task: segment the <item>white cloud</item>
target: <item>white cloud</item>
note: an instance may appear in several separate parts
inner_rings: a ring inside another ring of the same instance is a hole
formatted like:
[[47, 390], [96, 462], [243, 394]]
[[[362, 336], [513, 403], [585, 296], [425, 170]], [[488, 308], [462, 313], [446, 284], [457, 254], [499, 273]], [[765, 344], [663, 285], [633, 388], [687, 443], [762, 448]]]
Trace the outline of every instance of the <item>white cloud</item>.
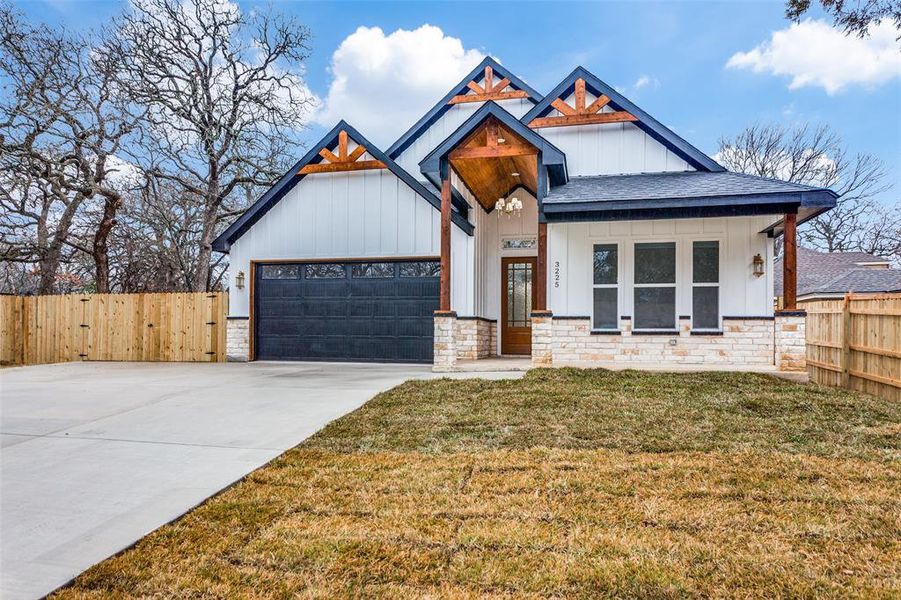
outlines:
[[726, 64], [726, 68], [749, 69], [756, 73], [766, 73], [792, 77], [788, 88], [793, 90], [808, 86], [820, 86], [831, 96], [849, 85], [859, 84], [868, 87], [875, 87], [901, 75], [901, 53], [898, 49], [896, 39], [898, 33], [889, 21], [883, 21], [879, 26], [871, 27], [869, 37], [863, 38], [845, 34], [823, 21], [807, 20], [773, 32], [770, 39], [748, 51], [735, 53]]
[[653, 78], [647, 75], [641, 75], [632, 86], [635, 90], [639, 90], [646, 87], [650, 86], [656, 89], [660, 87], [660, 82], [657, 78]]
[[316, 121], [329, 128], [342, 118], [384, 149], [420, 117], [483, 59], [485, 55], [479, 50], [465, 49], [460, 39], [448, 36], [437, 26], [424, 25], [412, 31], [399, 29], [387, 35], [378, 27], [361, 27], [344, 39], [333, 55], [330, 70], [333, 78], [321, 109], [316, 115]]

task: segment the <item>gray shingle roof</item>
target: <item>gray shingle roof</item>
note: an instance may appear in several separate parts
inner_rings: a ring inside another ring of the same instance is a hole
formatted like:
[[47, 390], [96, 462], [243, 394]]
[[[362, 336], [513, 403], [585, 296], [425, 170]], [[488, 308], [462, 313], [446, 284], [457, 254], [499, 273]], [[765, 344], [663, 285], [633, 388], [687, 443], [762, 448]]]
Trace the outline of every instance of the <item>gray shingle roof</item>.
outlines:
[[[888, 262], [883, 258], [863, 252], [840, 252], [830, 253], [799, 247], [797, 257], [797, 295], [801, 296], [819, 291], [821, 287], [854, 270], [861, 270], [875, 272], [886, 272], [886, 269], [861, 269], [861, 263]], [[774, 271], [775, 294], [781, 297], [783, 288], [782, 275], [782, 259], [775, 260]], [[855, 287], [853, 291], [884, 291], [882, 290], [865, 290]], [[836, 290], [842, 293], [847, 292], [850, 288]]]
[[901, 270], [891, 269], [862, 269], [858, 268], [847, 272], [832, 280], [820, 286], [814, 293], [843, 293], [847, 292], [870, 293], [892, 292], [901, 291]]
[[805, 192], [818, 191], [822, 189], [809, 186], [727, 171], [719, 172], [682, 172], [573, 177], [565, 184], [552, 188], [544, 199], [545, 203], [590, 202], [615, 202], [619, 201], [737, 196], [760, 194]]

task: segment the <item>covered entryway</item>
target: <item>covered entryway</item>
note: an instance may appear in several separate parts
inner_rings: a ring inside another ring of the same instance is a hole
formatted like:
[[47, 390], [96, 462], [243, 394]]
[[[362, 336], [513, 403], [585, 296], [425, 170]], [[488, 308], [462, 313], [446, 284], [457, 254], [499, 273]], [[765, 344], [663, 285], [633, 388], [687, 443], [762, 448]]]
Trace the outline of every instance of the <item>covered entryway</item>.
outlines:
[[433, 355], [433, 312], [439, 308], [439, 261], [429, 260], [256, 264], [255, 271], [253, 327], [255, 343], [255, 357], [260, 360], [290, 360], [380, 362], [431, 362]]

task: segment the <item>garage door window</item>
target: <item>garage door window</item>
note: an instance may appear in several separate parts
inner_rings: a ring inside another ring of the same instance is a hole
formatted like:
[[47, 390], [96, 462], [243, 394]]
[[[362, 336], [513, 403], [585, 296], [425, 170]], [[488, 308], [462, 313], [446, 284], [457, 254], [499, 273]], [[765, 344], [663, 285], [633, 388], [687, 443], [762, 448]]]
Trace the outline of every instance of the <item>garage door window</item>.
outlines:
[[425, 261], [423, 262], [416, 262], [400, 263], [399, 268], [400, 277], [440, 277], [440, 263], [433, 261]]
[[341, 264], [328, 263], [326, 264], [316, 264], [306, 265], [305, 272], [306, 279], [338, 279], [346, 277], [345, 265]]
[[298, 279], [300, 276], [300, 269], [298, 265], [263, 265], [261, 275], [262, 279]]
[[394, 263], [361, 263], [352, 265], [352, 278], [391, 278], [395, 276]]

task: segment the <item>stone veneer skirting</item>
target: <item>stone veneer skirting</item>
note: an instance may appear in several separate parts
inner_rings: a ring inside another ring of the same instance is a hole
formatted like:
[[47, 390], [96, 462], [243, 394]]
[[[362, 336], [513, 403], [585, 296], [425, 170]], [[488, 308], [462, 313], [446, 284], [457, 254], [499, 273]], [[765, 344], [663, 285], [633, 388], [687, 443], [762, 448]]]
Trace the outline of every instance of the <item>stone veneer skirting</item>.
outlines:
[[533, 313], [532, 318], [533, 329], [532, 344], [532, 365], [540, 366], [586, 365], [603, 362], [670, 364], [690, 365], [717, 364], [732, 366], [736, 368], [776, 365], [781, 370], [805, 370], [805, 358], [804, 315], [795, 313], [778, 314], [774, 317], [723, 317], [723, 331], [716, 333], [692, 331], [689, 317], [680, 317], [678, 330], [661, 334], [636, 333], [631, 331], [631, 320], [621, 319], [619, 332], [606, 333], [592, 332], [589, 317], [557, 317], [547, 314]]
[[246, 362], [249, 358], [249, 319], [246, 317], [228, 317], [227, 322], [227, 333], [226, 346], [227, 360], [230, 362]]
[[481, 359], [496, 355], [497, 325], [496, 321], [478, 317], [457, 317], [456, 324], [456, 346], [458, 359]]

